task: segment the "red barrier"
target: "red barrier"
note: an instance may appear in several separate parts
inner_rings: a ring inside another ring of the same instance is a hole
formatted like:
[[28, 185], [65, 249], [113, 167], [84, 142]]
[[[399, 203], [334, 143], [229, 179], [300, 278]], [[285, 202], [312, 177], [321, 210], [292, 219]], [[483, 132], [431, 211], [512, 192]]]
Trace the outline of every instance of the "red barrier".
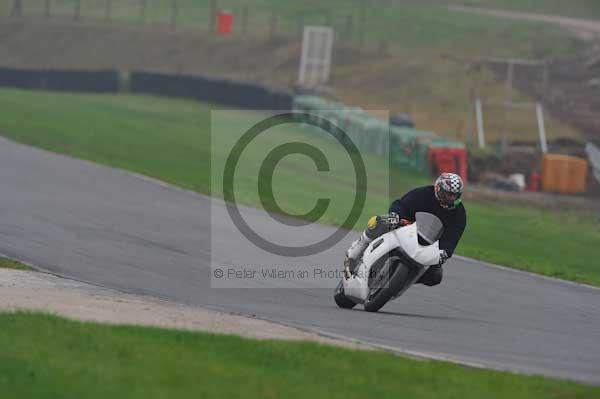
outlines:
[[467, 152], [466, 148], [454, 148], [434, 147], [430, 147], [428, 153], [429, 165], [434, 176], [445, 172], [458, 173], [466, 183], [467, 180]]
[[227, 11], [220, 11], [218, 14], [218, 18], [217, 33], [220, 35], [228, 35], [232, 33], [233, 24], [234, 16], [233, 14]]
[[539, 172], [538, 174], [538, 171], [534, 169], [531, 173], [529, 177], [529, 179], [527, 187], [527, 191], [539, 191], [541, 187], [541, 176]]

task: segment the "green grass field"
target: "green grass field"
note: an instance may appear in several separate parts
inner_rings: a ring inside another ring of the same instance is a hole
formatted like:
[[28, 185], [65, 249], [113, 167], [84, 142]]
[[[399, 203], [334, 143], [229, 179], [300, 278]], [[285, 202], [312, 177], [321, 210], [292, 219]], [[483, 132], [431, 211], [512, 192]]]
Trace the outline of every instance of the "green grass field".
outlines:
[[[224, 155], [219, 144], [228, 140], [227, 129], [213, 145], [213, 164], [210, 165], [211, 151], [209, 139], [209, 105], [194, 102], [130, 95], [75, 95], [2, 89], [0, 93], [0, 134], [24, 143], [58, 152], [141, 173], [202, 193], [211, 193], [210, 166], [215, 171], [222, 170]], [[459, 254], [556, 277], [600, 285], [600, 267], [596, 264], [600, 254], [600, 220], [593, 215], [481, 203], [467, 203], [470, 224], [458, 249]], [[332, 202], [340, 200], [341, 206], [330, 206], [321, 222], [339, 225], [345, 217], [354, 192], [353, 177], [337, 164], [336, 148], [330, 141], [307, 134], [299, 129], [291, 129], [285, 134], [264, 143], [271, 144], [293, 139], [311, 142], [332, 153], [331, 172], [317, 172], [311, 161], [299, 156], [286, 158], [279, 164], [274, 176], [276, 202], [287, 212], [301, 213], [309, 211], [318, 197], [332, 198]], [[371, 175], [383, 177], [371, 183], [367, 203], [356, 229], [362, 229], [369, 215], [386, 212], [390, 199], [386, 191], [385, 164], [377, 159], [365, 157]], [[255, 182], [257, 165], [238, 169], [240, 184], [235, 186], [239, 202], [260, 207]], [[428, 183], [430, 178], [408, 171], [392, 170], [390, 174], [390, 194], [392, 198], [415, 186]], [[248, 166], [265, 156], [260, 147], [248, 147]], [[231, 118], [232, 132], [243, 121]], [[212, 195], [220, 196], [220, 185], [212, 186]]]
[[75, 322], [54, 316], [22, 313], [0, 314], [0, 345], [3, 349], [0, 355], [0, 390], [3, 399], [40, 398], [268, 398], [363, 398], [367, 397], [448, 398], [505, 398], [588, 399], [600, 396], [600, 389], [574, 383], [464, 367], [442, 362], [412, 360], [384, 353], [346, 349], [306, 342], [261, 341], [232, 336], [128, 326], [113, 326]]

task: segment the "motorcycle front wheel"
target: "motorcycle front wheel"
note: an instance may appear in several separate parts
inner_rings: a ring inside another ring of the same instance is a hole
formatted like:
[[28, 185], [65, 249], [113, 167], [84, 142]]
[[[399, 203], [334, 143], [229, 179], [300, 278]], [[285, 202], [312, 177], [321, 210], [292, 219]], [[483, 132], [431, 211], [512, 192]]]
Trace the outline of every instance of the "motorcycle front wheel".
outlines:
[[380, 267], [372, 268], [369, 278], [369, 293], [367, 299], [364, 304], [365, 311], [372, 312], [376, 312], [382, 308], [391, 298], [403, 288], [409, 276], [410, 271], [408, 267], [401, 263], [398, 257], [392, 256], [383, 260]]

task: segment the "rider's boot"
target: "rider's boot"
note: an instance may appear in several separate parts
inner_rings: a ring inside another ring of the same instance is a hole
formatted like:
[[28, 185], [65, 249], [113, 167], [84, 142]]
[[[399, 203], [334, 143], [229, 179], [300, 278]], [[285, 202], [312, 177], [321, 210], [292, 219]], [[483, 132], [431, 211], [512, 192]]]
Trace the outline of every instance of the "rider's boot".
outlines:
[[344, 261], [344, 266], [346, 278], [350, 278], [352, 275], [360, 257], [372, 240], [372, 239], [367, 236], [364, 231], [359, 238], [353, 242], [347, 251]]

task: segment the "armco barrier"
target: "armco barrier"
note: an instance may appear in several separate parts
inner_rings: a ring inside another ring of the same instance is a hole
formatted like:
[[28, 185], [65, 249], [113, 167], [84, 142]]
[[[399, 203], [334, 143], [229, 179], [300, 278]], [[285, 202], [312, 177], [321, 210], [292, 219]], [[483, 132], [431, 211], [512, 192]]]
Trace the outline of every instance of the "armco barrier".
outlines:
[[130, 76], [130, 91], [138, 93], [146, 93], [176, 97], [180, 97], [221, 104], [235, 107], [251, 109], [291, 109], [293, 97], [291, 93], [281, 90], [271, 89], [262, 85], [208, 77], [196, 75], [180, 75], [143, 71], [133, 71]]
[[119, 73], [115, 70], [84, 71], [80, 70], [62, 70], [40, 69], [23, 69], [0, 67], [0, 86], [5, 87], [9, 87], [31, 89], [42, 89], [62, 91], [91, 92], [115, 92], [119, 91], [120, 85]]

